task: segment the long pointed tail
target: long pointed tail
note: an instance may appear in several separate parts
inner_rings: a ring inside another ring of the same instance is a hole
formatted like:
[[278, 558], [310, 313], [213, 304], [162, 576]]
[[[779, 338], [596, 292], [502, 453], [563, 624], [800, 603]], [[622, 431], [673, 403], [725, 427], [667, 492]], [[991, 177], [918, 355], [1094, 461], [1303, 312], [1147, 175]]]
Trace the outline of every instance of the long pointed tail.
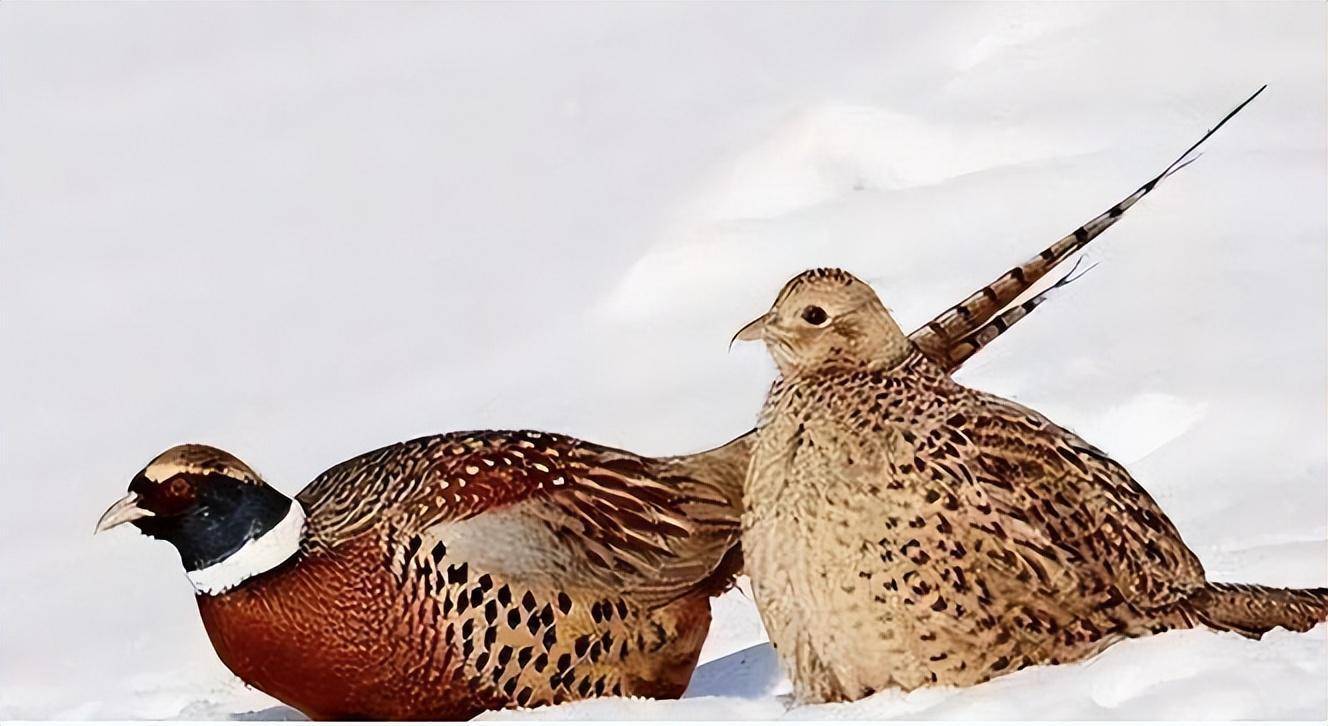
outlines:
[[969, 296], [912, 333], [910, 337], [928, 358], [952, 371], [958, 364], [949, 361], [950, 348], [988, 324], [995, 315], [1027, 290], [1052, 269], [1083, 248], [1112, 225], [1131, 207], [1155, 188], [1160, 181], [1177, 172], [1195, 159], [1189, 155], [1263, 91], [1264, 86], [1229, 113], [1215, 126], [1162, 171], [1120, 202], [1048, 247], [1040, 253]]
[[1328, 620], [1328, 588], [1293, 589], [1239, 584], [1213, 583], [1191, 597], [1187, 604], [1199, 622], [1215, 630], [1231, 631], [1256, 639], [1274, 628], [1279, 627], [1298, 632], [1304, 632]]

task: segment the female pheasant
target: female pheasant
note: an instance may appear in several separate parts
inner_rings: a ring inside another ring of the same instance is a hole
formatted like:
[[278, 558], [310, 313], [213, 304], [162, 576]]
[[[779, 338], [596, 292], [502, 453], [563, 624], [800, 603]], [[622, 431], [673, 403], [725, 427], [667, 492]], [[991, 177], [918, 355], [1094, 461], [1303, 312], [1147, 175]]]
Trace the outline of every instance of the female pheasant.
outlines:
[[739, 332], [738, 339], [764, 341], [780, 369], [761, 416], [745, 486], [742, 547], [758, 608], [801, 701], [852, 700], [887, 687], [913, 688], [931, 684], [970, 685], [1034, 664], [1066, 662], [1089, 657], [1122, 638], [1199, 625], [1256, 638], [1276, 626], [1303, 632], [1328, 618], [1328, 588], [1301, 590], [1209, 583], [1199, 562], [1161, 509], [1121, 465], [1068, 430], [1024, 406], [959, 385], [902, 333], [870, 287], [842, 270], [824, 269], [803, 272], [784, 287], [769, 312]]

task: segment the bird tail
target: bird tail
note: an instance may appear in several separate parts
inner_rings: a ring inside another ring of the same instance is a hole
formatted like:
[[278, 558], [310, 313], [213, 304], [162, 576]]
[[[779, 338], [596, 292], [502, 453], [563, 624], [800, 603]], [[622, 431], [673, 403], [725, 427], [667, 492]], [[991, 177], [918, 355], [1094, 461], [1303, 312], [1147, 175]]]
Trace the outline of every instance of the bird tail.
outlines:
[[1045, 302], [1052, 293], [1073, 282], [1096, 266], [1096, 264], [1076, 275], [1082, 256], [1067, 274], [1050, 286], [1024, 302], [1006, 309], [974, 332], [952, 343], [942, 361], [933, 358], [933, 362], [944, 366], [951, 372], [961, 367], [969, 358]]
[[[1090, 220], [1041, 252], [972, 294], [910, 334], [912, 341], [928, 358], [948, 371], [953, 371], [968, 357], [1005, 331], [1000, 319], [993, 321], [999, 313], [1067, 258], [1082, 249], [1103, 232], [1116, 223], [1126, 211], [1155, 188], [1160, 182], [1198, 158], [1190, 154], [1262, 92], [1265, 85], [1229, 113], [1202, 137], [1162, 171], [1108, 210]], [[962, 356], [958, 361], [951, 357], [952, 349]], [[1015, 321], [1031, 310], [1015, 315]]]
[[1191, 597], [1187, 605], [1198, 622], [1216, 630], [1234, 632], [1257, 640], [1265, 633], [1277, 627], [1297, 632], [1304, 632], [1328, 620], [1328, 588], [1291, 589], [1241, 584], [1211, 583]]
[[669, 474], [681, 479], [690, 480], [718, 492], [723, 498], [733, 502], [740, 507], [745, 476], [755, 440], [755, 431], [750, 431], [716, 448], [692, 454], [667, 458], [664, 462]]
[[704, 527], [712, 535], [697, 543], [701, 550], [697, 559], [706, 562], [710, 572], [696, 584], [696, 588], [715, 596], [731, 588], [742, 569], [743, 563], [739, 540], [741, 531], [742, 491], [755, 434], [753, 430], [717, 448], [693, 454], [664, 459], [661, 480], [676, 487], [681, 498], [689, 502], [685, 505], [689, 518]]

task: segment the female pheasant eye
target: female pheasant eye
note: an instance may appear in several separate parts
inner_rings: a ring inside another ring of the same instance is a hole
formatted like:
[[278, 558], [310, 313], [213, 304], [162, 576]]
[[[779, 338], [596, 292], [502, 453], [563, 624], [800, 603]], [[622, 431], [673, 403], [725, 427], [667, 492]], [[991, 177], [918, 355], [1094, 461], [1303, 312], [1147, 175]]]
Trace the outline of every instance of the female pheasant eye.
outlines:
[[817, 326], [822, 325], [828, 318], [827, 314], [822, 308], [813, 305], [805, 308], [802, 313], [801, 317], [808, 323]]

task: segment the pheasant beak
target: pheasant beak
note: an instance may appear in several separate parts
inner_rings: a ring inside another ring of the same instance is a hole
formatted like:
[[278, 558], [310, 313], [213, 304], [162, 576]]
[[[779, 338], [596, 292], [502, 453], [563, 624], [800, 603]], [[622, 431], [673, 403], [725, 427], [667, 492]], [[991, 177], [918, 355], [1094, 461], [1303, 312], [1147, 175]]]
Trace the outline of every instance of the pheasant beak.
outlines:
[[763, 339], [764, 334], [769, 314], [765, 314], [750, 322], [737, 332], [730, 343], [730, 349], [734, 342], [741, 341], [746, 342], [759, 341]]
[[99, 533], [123, 524], [154, 515], [154, 513], [138, 506], [138, 494], [131, 493], [113, 504], [102, 516], [97, 523], [95, 533]]

